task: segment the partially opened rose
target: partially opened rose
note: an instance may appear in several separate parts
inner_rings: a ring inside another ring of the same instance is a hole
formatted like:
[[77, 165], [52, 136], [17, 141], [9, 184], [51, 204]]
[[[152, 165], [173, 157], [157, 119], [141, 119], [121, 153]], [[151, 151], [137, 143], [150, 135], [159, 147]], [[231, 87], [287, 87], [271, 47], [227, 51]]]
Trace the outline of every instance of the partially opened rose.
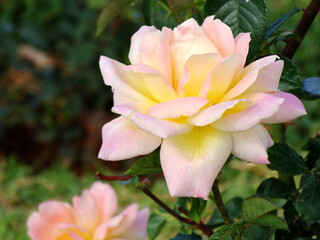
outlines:
[[132, 65], [127, 66], [104, 56], [100, 57], [100, 67], [105, 83], [111, 86], [114, 93], [114, 104], [113, 111], [121, 116], [105, 125], [103, 129], [103, 143], [98, 157], [107, 160], [120, 160], [150, 153], [161, 145], [160, 155], [162, 168], [171, 196], [189, 196], [201, 198], [207, 198], [214, 180], [231, 153], [245, 161], [261, 164], [269, 164], [266, 149], [274, 143], [262, 123], [283, 123], [306, 114], [303, 104], [294, 95], [278, 91], [279, 80], [283, 67], [283, 61], [276, 61], [278, 56], [267, 56], [244, 67], [249, 46], [250, 33], [241, 33], [234, 39], [229, 27], [219, 20], [213, 20], [213, 17], [207, 17], [201, 28], [193, 18], [188, 20], [172, 30], [165, 27], [160, 31], [152, 27], [143, 26], [132, 38], [129, 56]]
[[90, 189], [83, 191], [82, 195], [73, 197], [73, 207], [67, 203], [56, 201], [47, 201], [40, 204], [39, 208], [39, 212], [32, 213], [27, 222], [28, 232], [29, 237], [33, 240], [123, 240], [135, 240], [146, 239], [147, 235], [146, 231], [149, 214], [148, 208], [138, 211], [138, 204], [132, 204], [120, 213], [114, 216], [117, 208], [117, 198], [116, 194], [110, 185], [99, 182], [95, 182]]

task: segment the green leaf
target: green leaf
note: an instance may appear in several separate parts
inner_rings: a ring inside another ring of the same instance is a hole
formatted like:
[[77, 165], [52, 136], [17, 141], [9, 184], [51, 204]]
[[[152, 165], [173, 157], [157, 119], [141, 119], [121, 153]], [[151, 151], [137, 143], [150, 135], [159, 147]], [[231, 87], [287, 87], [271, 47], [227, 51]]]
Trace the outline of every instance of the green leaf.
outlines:
[[206, 207], [207, 201], [202, 199], [196, 198], [191, 198], [191, 208], [189, 212], [189, 217], [197, 223], [199, 223], [201, 219], [201, 216], [204, 211]]
[[301, 181], [300, 186], [301, 190], [300, 188], [301, 193], [298, 196], [297, 200], [295, 204], [297, 210], [302, 217], [313, 220], [319, 220], [320, 218], [320, 170], [315, 170], [317, 171], [308, 172], [303, 175]]
[[264, 180], [259, 186], [257, 189], [256, 195], [261, 197], [274, 198], [288, 198], [294, 189], [291, 189], [290, 186], [284, 183], [280, 180], [275, 178], [271, 178]]
[[178, 208], [181, 207], [185, 208], [186, 210], [187, 208], [187, 203], [189, 199], [188, 197], [178, 197], [175, 203], [174, 204], [174, 205], [173, 209], [177, 212], [179, 212]]
[[178, 235], [171, 239], [172, 240], [202, 240], [202, 237], [194, 233], [193, 233], [190, 235], [186, 235], [179, 233]]
[[288, 230], [288, 226], [286, 222], [284, 220], [277, 216], [270, 214], [266, 214], [256, 218], [253, 222], [253, 224], [259, 225], [261, 226], [273, 228], [285, 230]]
[[272, 35], [278, 28], [292, 16], [296, 13], [300, 11], [302, 9], [300, 8], [294, 7], [291, 11], [284, 15], [280, 18], [268, 26], [268, 27], [265, 34], [265, 39]]
[[273, 168], [277, 170], [279, 172], [284, 174], [288, 176], [292, 176], [300, 174], [306, 171], [308, 169], [307, 168], [303, 159], [303, 158], [287, 145], [283, 143], [277, 143], [267, 150], [269, 158], [269, 160], [271, 163]]
[[[240, 218], [241, 216], [241, 206], [243, 199], [239, 197], [237, 197], [228, 201], [225, 205], [226, 208], [229, 215], [231, 219]], [[208, 225], [212, 227], [215, 227], [220, 225], [224, 223], [224, 221], [220, 213], [216, 208], [210, 219]]]
[[215, 15], [215, 17], [221, 20], [231, 28], [234, 36], [236, 36], [242, 32], [250, 32], [251, 34], [250, 50], [247, 58], [247, 62], [251, 62], [258, 53], [260, 49], [261, 44], [263, 41], [266, 28], [266, 5], [264, 0], [251, 0], [247, 2], [244, 0], [227, 0], [223, 1], [219, 0], [207, 0], [205, 6], [205, 16]]
[[302, 88], [301, 91], [303, 95], [304, 93], [304, 97], [306, 96], [309, 98], [306, 98], [311, 100], [320, 98], [320, 77], [311, 77], [313, 78], [308, 78], [304, 80], [302, 84]]
[[274, 240], [274, 230], [269, 228], [263, 227], [257, 225], [253, 225], [249, 227], [245, 230], [245, 231], [241, 238], [241, 240], [252, 240], [256, 239], [263, 240]]
[[274, 210], [278, 209], [278, 207], [269, 201], [265, 199], [258, 197], [250, 197], [252, 198], [245, 199], [242, 203], [242, 214], [244, 218], [246, 221], [250, 221], [259, 217]]
[[280, 79], [279, 88], [282, 91], [288, 91], [298, 89], [300, 89], [302, 86], [300, 79], [300, 76], [297, 68], [293, 63], [292, 61], [285, 57], [281, 57], [281, 58], [284, 62], [284, 66], [282, 74]]
[[306, 165], [307, 165], [309, 169], [316, 168], [320, 168], [320, 135], [319, 135], [314, 138], [311, 138], [309, 139], [306, 147], [309, 151], [309, 153], [306, 158]]
[[126, 171], [125, 174], [130, 175], [134, 175], [132, 176], [139, 175], [144, 175], [152, 173], [161, 173], [162, 171], [160, 161], [159, 151], [154, 151], [148, 155], [144, 156], [131, 166], [131, 168]]
[[116, 16], [120, 14], [120, 13], [124, 8], [129, 6], [132, 3], [136, 1], [137, 0], [109, 0], [109, 1], [104, 7], [102, 10], [101, 14], [99, 16], [97, 23], [96, 32], [95, 36], [97, 37], [101, 34], [104, 29]]
[[147, 229], [147, 233], [150, 240], [154, 240], [160, 233], [166, 222], [166, 220], [161, 216], [153, 212], [152, 212], [148, 220]]
[[231, 224], [229, 225], [225, 225], [219, 229], [212, 235], [210, 236], [209, 240], [223, 240], [228, 239], [229, 236], [238, 230], [239, 230], [243, 227], [241, 225], [235, 224]]
[[154, 21], [154, 16], [156, 12], [157, 8], [157, 0], [143, 0], [141, 5], [141, 9], [143, 17], [145, 21], [146, 25], [154, 25], [155, 19]]

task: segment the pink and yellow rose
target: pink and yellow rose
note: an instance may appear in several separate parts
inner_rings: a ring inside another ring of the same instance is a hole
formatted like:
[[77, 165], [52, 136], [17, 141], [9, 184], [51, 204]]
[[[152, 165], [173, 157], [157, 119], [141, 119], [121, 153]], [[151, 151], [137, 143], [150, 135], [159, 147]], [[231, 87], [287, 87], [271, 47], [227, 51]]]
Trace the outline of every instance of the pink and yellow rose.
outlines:
[[153, 27], [143, 26], [133, 35], [129, 55], [131, 65], [128, 66], [104, 56], [100, 57], [100, 68], [106, 85], [111, 86], [114, 94], [114, 106], [111, 110], [121, 116], [103, 126], [103, 143], [98, 157], [110, 161], [126, 159], [152, 152], [161, 145], [160, 156], [162, 168], [171, 196], [187, 196], [207, 198], [214, 180], [231, 153], [243, 160], [259, 164], [269, 164], [266, 150], [273, 142], [263, 124], [284, 123], [306, 114], [303, 104], [292, 94], [278, 91], [279, 80], [283, 69], [283, 61], [274, 55], [262, 58], [245, 66], [250, 40], [250, 33], [241, 33], [234, 39], [230, 28], [219, 20], [212, 17], [206, 18], [201, 27], [193, 18], [188, 20], [172, 30], [165, 27], [160, 31]]
[[117, 209], [117, 198], [116, 194], [110, 185], [99, 182], [95, 182], [90, 189], [84, 190], [81, 196], [74, 196], [72, 200], [73, 205], [64, 202], [56, 201], [47, 201], [40, 204], [38, 212], [33, 212], [27, 221], [28, 233], [29, 237], [33, 240], [123, 240], [139, 240], [146, 239], [147, 235], [146, 231], [149, 214], [148, 208], [138, 211], [138, 204], [132, 204], [120, 213], [114, 216]]

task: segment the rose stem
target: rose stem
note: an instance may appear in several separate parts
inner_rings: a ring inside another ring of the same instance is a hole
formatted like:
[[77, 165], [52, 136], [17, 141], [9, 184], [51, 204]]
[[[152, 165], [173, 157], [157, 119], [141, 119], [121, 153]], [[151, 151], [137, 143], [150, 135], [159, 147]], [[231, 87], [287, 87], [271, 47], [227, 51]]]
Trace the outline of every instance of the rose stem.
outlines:
[[[209, 195], [209, 198], [214, 202], [218, 209], [223, 219], [225, 224], [232, 224], [232, 221], [229, 215], [222, 199], [218, 184], [219, 184], [219, 182], [218, 177], [214, 182], [212, 188], [213, 195]], [[235, 239], [236, 235], [236, 233], [234, 233], [231, 235], [232, 239]]]
[[304, 13], [297, 27], [294, 32], [299, 38], [300, 39], [293, 39], [293, 38], [288, 40], [286, 46], [282, 52], [282, 55], [290, 59], [293, 57], [304, 37], [309, 29], [317, 14], [319, 10], [320, 6], [320, 0], [312, 0], [308, 6], [304, 11]]

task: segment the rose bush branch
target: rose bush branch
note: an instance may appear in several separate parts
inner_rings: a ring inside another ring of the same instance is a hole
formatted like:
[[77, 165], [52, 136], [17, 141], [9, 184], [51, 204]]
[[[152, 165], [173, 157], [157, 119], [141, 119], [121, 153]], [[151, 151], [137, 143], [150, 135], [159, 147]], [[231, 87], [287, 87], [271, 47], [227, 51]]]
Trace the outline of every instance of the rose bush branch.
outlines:
[[320, 4], [320, 0], [312, 0], [309, 5], [304, 11], [304, 13], [297, 27], [294, 32], [299, 38], [298, 39], [294, 38], [289, 39], [285, 48], [282, 53], [282, 55], [290, 59], [293, 57], [304, 37], [308, 31], [318, 12], [319, 12]]
[[[213, 231], [200, 221], [201, 222], [197, 223], [192, 220], [188, 218], [182, 217], [182, 216], [178, 214], [170, 208], [163, 202], [157, 197], [148, 189], [144, 187], [140, 188], [139, 189], [143, 192], [155, 202], [164, 209], [170, 214], [178, 220], [183, 223], [185, 223], [189, 225], [191, 225], [195, 228], [197, 228], [202, 231], [205, 235], [210, 236], [213, 234]], [[179, 208], [179, 212], [180, 211], [186, 215], [188, 216], [188, 211], [185, 211], [181, 209], [183, 208]]]

